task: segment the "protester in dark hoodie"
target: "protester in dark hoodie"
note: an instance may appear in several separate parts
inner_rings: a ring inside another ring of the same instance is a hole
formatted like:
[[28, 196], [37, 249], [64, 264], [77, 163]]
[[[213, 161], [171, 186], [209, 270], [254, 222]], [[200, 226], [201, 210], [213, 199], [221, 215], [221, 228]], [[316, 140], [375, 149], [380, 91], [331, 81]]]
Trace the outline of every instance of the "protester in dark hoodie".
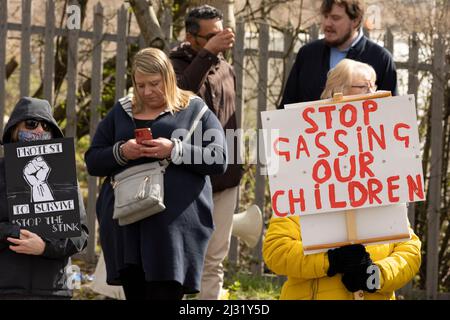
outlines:
[[[51, 239], [43, 238], [36, 234], [9, 222], [7, 204], [4, 158], [0, 158], [0, 299], [71, 299], [72, 291], [68, 286], [66, 266], [70, 265], [70, 256], [86, 248], [88, 236], [88, 230], [86, 226], [86, 217], [81, 195], [79, 197], [79, 204], [82, 227], [82, 233], [80, 237], [65, 239]], [[52, 115], [51, 105], [45, 100], [27, 97], [23, 97], [17, 103], [3, 132], [2, 144], [12, 143], [22, 141], [48, 140], [54, 138], [62, 138], [63, 134]]]

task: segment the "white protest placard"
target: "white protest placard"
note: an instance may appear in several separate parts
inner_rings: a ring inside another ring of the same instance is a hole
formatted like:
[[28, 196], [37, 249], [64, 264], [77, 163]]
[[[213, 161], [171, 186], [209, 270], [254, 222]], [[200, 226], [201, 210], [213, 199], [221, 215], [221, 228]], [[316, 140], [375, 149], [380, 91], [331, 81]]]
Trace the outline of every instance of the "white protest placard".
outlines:
[[354, 209], [356, 233], [354, 239], [349, 240], [348, 229], [348, 213], [344, 211], [324, 213], [311, 215], [305, 215], [301, 217], [301, 230], [302, 242], [305, 255], [328, 251], [328, 249], [356, 243], [367, 244], [378, 244], [405, 241], [410, 239], [409, 228], [406, 203], [386, 206]]
[[266, 154], [273, 211], [276, 216], [303, 215], [411, 202], [424, 200], [423, 177], [414, 96], [407, 96], [372, 99], [340, 103], [262, 112], [263, 129], [278, 131], [278, 137], [264, 140]]
[[370, 95], [346, 97], [345, 102], [339, 103], [332, 99], [287, 105], [285, 110], [262, 112], [263, 128], [272, 132], [264, 137], [273, 212], [275, 217], [285, 217], [291, 215], [300, 215], [304, 253], [310, 254], [353, 243], [369, 244], [396, 242], [410, 239], [406, 203], [424, 200], [423, 180], [414, 96], [380, 98], [391, 94], [382, 92]]

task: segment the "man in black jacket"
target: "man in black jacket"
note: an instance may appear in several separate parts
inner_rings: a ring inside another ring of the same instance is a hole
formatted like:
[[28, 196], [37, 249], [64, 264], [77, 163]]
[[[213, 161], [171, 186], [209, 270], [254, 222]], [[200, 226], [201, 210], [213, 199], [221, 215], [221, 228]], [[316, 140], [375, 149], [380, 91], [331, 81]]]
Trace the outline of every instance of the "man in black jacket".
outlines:
[[[230, 28], [223, 28], [222, 22], [223, 14], [215, 8], [208, 5], [204, 5], [191, 10], [185, 20], [186, 30], [186, 41], [172, 51], [170, 57], [177, 76], [177, 83], [180, 88], [192, 91], [201, 97], [218, 118], [223, 128], [227, 132], [237, 129], [235, 98], [235, 75], [232, 67], [224, 58], [222, 53], [231, 48], [235, 40], [234, 34]], [[236, 205], [237, 194], [242, 173], [242, 166], [238, 164], [236, 138], [233, 143], [227, 140], [230, 157], [230, 162], [224, 175], [218, 176], [211, 176], [213, 191], [214, 208], [213, 217], [215, 229], [209, 242], [205, 260], [200, 293], [199, 298], [203, 300], [219, 299], [224, 276], [222, 262], [228, 252], [231, 237], [233, 216]]]
[[396, 68], [392, 56], [387, 50], [371, 41], [363, 35], [361, 25], [363, 20], [364, 10], [360, 0], [324, 0], [321, 5], [322, 23], [324, 38], [304, 45], [299, 51], [292, 69], [288, 78], [282, 100], [278, 108], [282, 109], [287, 104], [318, 100], [325, 86], [328, 71], [344, 58], [351, 59], [369, 64], [375, 69], [377, 76], [377, 89], [391, 91], [393, 95], [397, 95], [397, 79]]

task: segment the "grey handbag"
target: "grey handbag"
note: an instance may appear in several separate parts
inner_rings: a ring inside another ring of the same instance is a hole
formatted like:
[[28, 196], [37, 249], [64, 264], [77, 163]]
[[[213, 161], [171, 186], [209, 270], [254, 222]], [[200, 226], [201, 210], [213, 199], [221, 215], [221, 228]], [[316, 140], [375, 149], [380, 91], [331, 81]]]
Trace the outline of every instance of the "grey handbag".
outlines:
[[[111, 180], [111, 184], [114, 190], [115, 197], [113, 219], [118, 219], [118, 223], [121, 227], [138, 221], [158, 213], [166, 209], [164, 202], [164, 173], [169, 163], [166, 159], [158, 162], [154, 162], [133, 166], [117, 174]], [[185, 142], [191, 135], [197, 126], [203, 114], [209, 109], [205, 104], [194, 121], [188, 133], [184, 139]]]
[[168, 165], [157, 162], [153, 162], [131, 167], [116, 175], [112, 184], [114, 190], [115, 198], [113, 219], [117, 219], [120, 226], [130, 224], [165, 210], [164, 199], [164, 171]]

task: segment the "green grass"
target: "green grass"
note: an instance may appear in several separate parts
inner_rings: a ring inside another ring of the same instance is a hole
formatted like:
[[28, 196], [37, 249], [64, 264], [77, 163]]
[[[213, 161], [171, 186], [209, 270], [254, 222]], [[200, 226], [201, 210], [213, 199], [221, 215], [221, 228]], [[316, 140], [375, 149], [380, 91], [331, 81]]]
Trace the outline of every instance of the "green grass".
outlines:
[[[281, 288], [281, 284], [277, 277], [268, 275], [262, 276], [256, 276], [249, 273], [239, 272], [234, 273], [226, 273], [223, 288], [228, 291], [228, 296], [223, 298], [230, 300], [275, 300], [279, 299]], [[89, 286], [90, 282], [82, 281], [81, 288], [74, 291], [74, 300], [102, 300], [107, 298], [91, 290]], [[83, 261], [74, 259], [73, 262], [79, 266], [83, 274], [93, 274], [94, 272], [95, 266], [86, 264]], [[197, 294], [192, 295], [186, 295], [185, 299], [190, 300], [197, 299]]]
[[281, 289], [281, 285], [276, 278], [267, 276], [256, 276], [249, 274], [240, 273], [238, 272], [225, 278], [224, 284], [224, 288], [228, 290], [229, 294], [229, 300], [274, 300], [279, 299]]

